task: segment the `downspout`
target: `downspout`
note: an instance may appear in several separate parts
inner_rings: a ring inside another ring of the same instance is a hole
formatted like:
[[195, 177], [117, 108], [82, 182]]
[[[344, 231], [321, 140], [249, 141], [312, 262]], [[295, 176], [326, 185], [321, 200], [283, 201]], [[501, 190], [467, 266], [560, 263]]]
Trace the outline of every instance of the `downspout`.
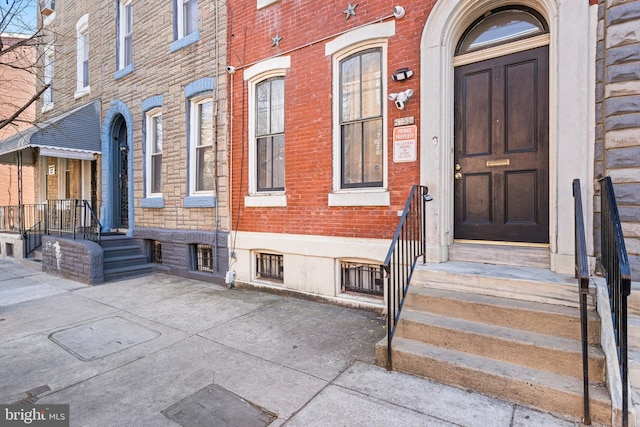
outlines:
[[218, 156], [218, 125], [219, 103], [219, 38], [218, 34], [219, 26], [219, 7], [218, 2], [215, 2], [215, 29], [216, 33], [215, 38], [215, 68], [214, 121], [213, 125], [214, 129], [214, 178], [215, 208], [214, 241], [214, 255], [216, 272], [219, 272], [218, 244], [219, 226], [219, 191]]

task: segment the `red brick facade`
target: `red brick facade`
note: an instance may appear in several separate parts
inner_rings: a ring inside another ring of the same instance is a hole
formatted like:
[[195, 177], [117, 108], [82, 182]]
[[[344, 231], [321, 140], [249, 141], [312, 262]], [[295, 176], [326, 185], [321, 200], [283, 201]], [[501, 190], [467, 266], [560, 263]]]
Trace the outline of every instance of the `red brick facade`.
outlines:
[[[419, 183], [419, 160], [394, 164], [392, 138], [395, 118], [413, 117], [418, 128], [420, 124], [419, 70], [421, 34], [433, 2], [415, 1], [403, 2], [407, 14], [399, 20], [393, 16], [394, 4], [386, 1], [356, 1], [355, 15], [345, 19], [348, 2], [330, 1], [307, 7], [295, 2], [278, 1], [258, 10], [255, 0], [229, 2], [234, 13], [230, 16], [229, 57], [231, 64], [237, 68], [231, 96], [234, 112], [232, 120], [233, 130], [232, 152], [234, 224], [239, 213], [238, 230], [242, 231], [367, 238], [391, 238], [398, 221], [398, 210], [402, 209], [412, 185]], [[328, 196], [333, 190], [333, 125], [332, 55], [325, 55], [325, 44], [358, 27], [394, 20], [395, 34], [388, 38], [386, 88], [384, 102], [388, 103], [386, 120], [387, 142], [389, 206], [328, 206]], [[244, 207], [243, 200], [248, 193], [249, 167], [247, 154], [249, 149], [248, 127], [247, 83], [242, 77], [243, 69], [275, 55], [290, 56], [291, 64], [285, 75], [285, 177], [286, 207]], [[397, 110], [386, 94], [413, 88], [414, 94], [404, 110]], [[414, 77], [402, 82], [392, 80], [390, 75], [403, 66], [415, 71]], [[278, 46], [271, 46], [277, 33], [282, 39]]]

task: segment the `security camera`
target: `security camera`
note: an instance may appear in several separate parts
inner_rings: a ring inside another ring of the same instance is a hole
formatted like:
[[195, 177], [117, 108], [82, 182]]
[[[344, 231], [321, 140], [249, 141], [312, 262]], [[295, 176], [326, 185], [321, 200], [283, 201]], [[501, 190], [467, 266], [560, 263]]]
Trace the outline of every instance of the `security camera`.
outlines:
[[413, 94], [413, 89], [408, 89], [404, 91], [397, 93], [391, 93], [387, 96], [389, 100], [394, 101], [395, 105], [398, 109], [403, 110], [405, 107], [406, 102], [408, 102], [410, 98]]
[[404, 17], [405, 15], [405, 9], [401, 6], [395, 6], [393, 10], [393, 14], [396, 19], [399, 19]]
[[235, 67], [234, 67], [230, 65], [229, 65], [227, 66], [226, 67], [226, 71], [230, 74], [236, 73], [234, 72], [236, 71]]

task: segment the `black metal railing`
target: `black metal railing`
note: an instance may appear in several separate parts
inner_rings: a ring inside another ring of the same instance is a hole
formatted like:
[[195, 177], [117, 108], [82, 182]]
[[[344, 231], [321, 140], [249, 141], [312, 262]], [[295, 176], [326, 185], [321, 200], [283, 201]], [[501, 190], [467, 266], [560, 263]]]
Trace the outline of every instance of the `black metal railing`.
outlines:
[[42, 245], [42, 237], [45, 232], [46, 204], [29, 204], [27, 205], [22, 205], [20, 211], [22, 227], [23, 249], [23, 256], [26, 258], [33, 253], [36, 249]]
[[80, 235], [86, 240], [100, 241], [101, 231], [101, 225], [89, 202], [85, 200], [71, 199], [63, 199], [61, 200], [50, 200], [47, 202], [46, 229], [47, 234], [57, 234], [60, 236], [67, 236], [76, 239]]
[[630, 269], [614, 190], [610, 177], [605, 177], [600, 180], [601, 196], [601, 263], [604, 270], [608, 292], [615, 338], [622, 385], [622, 423], [624, 427], [628, 426], [628, 365], [627, 342], [627, 298], [630, 294], [631, 288], [631, 282]]
[[20, 209], [18, 205], [12, 205], [10, 206], [0, 206], [0, 231], [7, 233], [20, 233]]
[[83, 200], [83, 230], [84, 231], [83, 236], [85, 240], [91, 240], [99, 243], [101, 240], [101, 234], [102, 226], [98, 218], [89, 201]]
[[432, 199], [426, 186], [414, 185], [409, 195], [389, 250], [385, 259], [383, 266], [386, 275], [387, 291], [387, 369], [392, 369], [392, 340], [408, 290], [409, 285], [417, 260], [421, 255], [425, 263], [425, 203]]
[[579, 282], [579, 298], [581, 329], [582, 349], [583, 377], [583, 402], [584, 412], [583, 423], [587, 425], [591, 425], [590, 412], [589, 383], [588, 352], [588, 332], [587, 299], [589, 292], [589, 287], [590, 277], [586, 245], [585, 229], [581, 193], [580, 179], [574, 179], [573, 184], [574, 210], [575, 250], [575, 276]]

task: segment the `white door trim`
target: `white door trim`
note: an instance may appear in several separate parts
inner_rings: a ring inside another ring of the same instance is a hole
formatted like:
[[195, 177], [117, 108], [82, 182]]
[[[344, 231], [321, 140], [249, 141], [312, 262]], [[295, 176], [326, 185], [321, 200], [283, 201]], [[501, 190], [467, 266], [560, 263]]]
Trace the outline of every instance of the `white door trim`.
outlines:
[[[430, 101], [421, 103], [421, 184], [428, 186], [434, 198], [427, 211], [427, 259], [432, 262], [442, 262], [448, 260], [448, 247], [453, 240], [453, 57], [457, 41], [467, 27], [479, 16], [488, 10], [515, 3], [535, 9], [543, 15], [549, 26], [549, 88], [549, 142], [550, 246], [552, 270], [568, 274], [573, 273], [573, 201], [571, 183], [575, 177], [583, 181], [584, 200], [592, 200], [593, 154], [593, 92], [591, 52], [597, 21], [587, 2], [562, 2], [555, 0], [439, 0], [431, 12], [425, 26], [421, 43], [421, 75], [430, 77], [421, 80], [421, 99]], [[588, 202], [585, 207], [588, 227], [592, 224], [593, 206]], [[589, 232], [589, 247], [592, 254], [592, 239]]]

